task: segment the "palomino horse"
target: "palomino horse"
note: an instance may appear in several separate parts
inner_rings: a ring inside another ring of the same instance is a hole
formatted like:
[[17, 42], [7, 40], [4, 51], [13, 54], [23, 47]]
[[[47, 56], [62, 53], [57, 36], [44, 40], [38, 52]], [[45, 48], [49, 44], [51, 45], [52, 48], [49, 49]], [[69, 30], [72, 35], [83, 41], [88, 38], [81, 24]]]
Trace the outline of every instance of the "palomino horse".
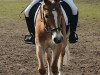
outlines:
[[62, 73], [63, 59], [65, 52], [65, 48], [67, 44], [66, 26], [65, 24], [64, 17], [62, 13], [61, 7], [59, 3], [59, 0], [44, 0], [43, 2], [42, 0], [40, 7], [38, 9], [36, 20], [35, 32], [35, 36], [36, 50], [37, 57], [39, 66], [38, 67], [38, 68], [40, 75], [44, 75], [46, 74], [46, 70], [44, 66], [44, 55], [46, 55], [46, 57], [48, 68], [48, 75], [63, 75]]

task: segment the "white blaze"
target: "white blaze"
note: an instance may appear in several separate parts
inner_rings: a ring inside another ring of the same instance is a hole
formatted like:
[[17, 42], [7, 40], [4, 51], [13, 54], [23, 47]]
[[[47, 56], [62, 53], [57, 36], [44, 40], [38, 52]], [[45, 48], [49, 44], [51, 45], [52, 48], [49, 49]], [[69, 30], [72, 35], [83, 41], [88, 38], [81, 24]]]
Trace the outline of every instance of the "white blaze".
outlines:
[[58, 26], [57, 18], [57, 14], [56, 10], [53, 10], [52, 13], [53, 13], [56, 26], [57, 28]]

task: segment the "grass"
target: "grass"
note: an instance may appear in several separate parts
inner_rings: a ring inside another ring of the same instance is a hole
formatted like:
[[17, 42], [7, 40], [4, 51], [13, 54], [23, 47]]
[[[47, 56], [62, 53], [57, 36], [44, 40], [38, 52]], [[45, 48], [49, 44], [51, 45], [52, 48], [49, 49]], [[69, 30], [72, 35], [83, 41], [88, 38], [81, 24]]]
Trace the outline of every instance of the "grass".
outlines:
[[75, 0], [75, 2], [78, 8], [79, 12], [79, 26], [83, 25], [87, 25], [87, 26], [92, 24], [96, 25], [95, 24], [99, 26], [100, 22], [100, 0]]
[[81, 19], [87, 18], [88, 20], [95, 19], [99, 21], [100, 19], [100, 5], [98, 4], [89, 4], [79, 3], [81, 4], [77, 4], [78, 8], [79, 8], [80, 16]]
[[0, 7], [1, 5], [0, 10], [0, 17], [3, 18], [1, 17], [11, 18], [15, 18], [13, 19], [18, 18], [19, 18], [19, 15], [23, 9], [27, 6], [29, 2], [26, 0], [0, 0]]

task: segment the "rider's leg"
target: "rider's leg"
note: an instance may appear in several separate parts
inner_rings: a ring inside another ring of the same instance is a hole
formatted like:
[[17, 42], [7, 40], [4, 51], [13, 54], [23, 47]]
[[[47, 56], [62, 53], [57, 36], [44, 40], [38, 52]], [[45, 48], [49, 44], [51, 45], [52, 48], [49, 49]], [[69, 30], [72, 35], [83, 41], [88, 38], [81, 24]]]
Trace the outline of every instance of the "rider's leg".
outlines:
[[[69, 14], [69, 12], [68, 11], [66, 11], [66, 7], [65, 7], [65, 10], [69, 18], [68, 19], [71, 19], [69, 20], [70, 21], [70, 36], [69, 36], [69, 41], [70, 43], [74, 43], [77, 42], [78, 38], [76, 33], [77, 23], [78, 23], [78, 10], [75, 4], [74, 4], [73, 0], [62, 0], [66, 2], [66, 4], [69, 4], [67, 5], [68, 7], [67, 7], [68, 10], [70, 10], [69, 8], [71, 8], [72, 14]], [[66, 6], [66, 5], [65, 5]]]
[[30, 5], [26, 8], [24, 12], [25, 14], [26, 23], [27, 23], [28, 30], [30, 34], [25, 36], [25, 39], [24, 39], [26, 43], [35, 43], [35, 33], [34, 20], [35, 13], [39, 5], [39, 1], [41, 0], [33, 0]]
[[70, 30], [69, 41], [70, 43], [74, 43], [78, 41], [78, 34], [77, 36], [76, 31], [78, 20], [78, 13], [77, 11], [77, 15], [72, 15], [72, 17], [70, 25]]

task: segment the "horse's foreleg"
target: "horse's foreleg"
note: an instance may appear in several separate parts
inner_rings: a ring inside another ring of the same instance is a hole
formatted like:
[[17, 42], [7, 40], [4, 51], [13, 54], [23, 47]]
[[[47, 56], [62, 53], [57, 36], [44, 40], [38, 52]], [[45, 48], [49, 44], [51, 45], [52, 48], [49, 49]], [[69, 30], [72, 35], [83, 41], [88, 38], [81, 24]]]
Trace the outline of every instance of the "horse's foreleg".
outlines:
[[51, 55], [48, 49], [46, 52], [46, 56], [48, 68], [48, 75], [52, 75], [51, 66]]
[[40, 75], [45, 75], [46, 71], [43, 63], [43, 59], [44, 53], [40, 46], [36, 46], [36, 51], [38, 62], [38, 66], [39, 64], [38, 68]]
[[58, 48], [52, 51], [52, 71], [53, 75], [58, 75], [58, 64], [57, 66], [59, 56], [61, 51], [60, 48]]
[[63, 75], [62, 69], [63, 65], [63, 60], [65, 53], [65, 48], [62, 48], [61, 53], [59, 57], [58, 64], [58, 68], [59, 74], [57, 75]]

